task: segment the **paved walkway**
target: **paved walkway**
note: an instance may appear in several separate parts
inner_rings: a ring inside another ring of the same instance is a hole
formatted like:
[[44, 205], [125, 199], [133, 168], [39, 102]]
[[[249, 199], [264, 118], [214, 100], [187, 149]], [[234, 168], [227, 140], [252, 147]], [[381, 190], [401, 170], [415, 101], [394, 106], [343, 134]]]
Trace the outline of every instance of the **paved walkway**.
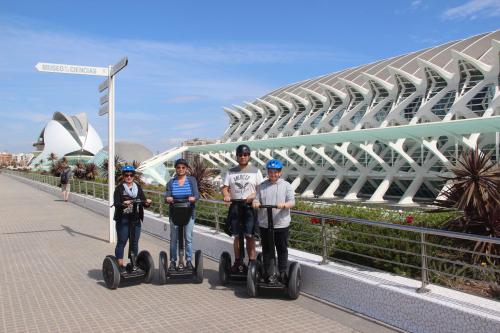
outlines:
[[[107, 232], [107, 218], [54, 197], [0, 173], [0, 253], [2, 268], [0, 272], [0, 332], [15, 332], [131, 331], [180, 332], [240, 332], [244, 330], [278, 332], [393, 332], [387, 328], [303, 296], [295, 301], [267, 297], [252, 299], [247, 298], [244, 285], [223, 287], [218, 284], [217, 263], [205, 258], [205, 281], [201, 284], [181, 284], [159, 285], [156, 268], [153, 283], [128, 286], [111, 291], [106, 288], [102, 279], [101, 266], [104, 256], [114, 253], [114, 246], [106, 242]], [[140, 247], [152, 252], [157, 268], [159, 251], [166, 248], [166, 243], [149, 235], [142, 235]]]

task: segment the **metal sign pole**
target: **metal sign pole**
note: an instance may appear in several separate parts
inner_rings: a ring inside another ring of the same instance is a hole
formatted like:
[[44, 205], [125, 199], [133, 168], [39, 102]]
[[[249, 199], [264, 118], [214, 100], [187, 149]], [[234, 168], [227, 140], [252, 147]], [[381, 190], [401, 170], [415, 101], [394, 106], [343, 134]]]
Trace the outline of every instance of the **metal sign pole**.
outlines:
[[109, 89], [109, 98], [108, 103], [109, 107], [108, 116], [108, 188], [109, 212], [109, 243], [116, 243], [116, 234], [115, 230], [114, 211], [116, 207], [112, 206], [114, 201], [113, 197], [115, 185], [115, 146], [115, 134], [114, 105], [114, 76], [111, 75], [112, 66], [109, 66], [109, 71], [110, 75], [108, 76], [109, 84], [108, 91]]

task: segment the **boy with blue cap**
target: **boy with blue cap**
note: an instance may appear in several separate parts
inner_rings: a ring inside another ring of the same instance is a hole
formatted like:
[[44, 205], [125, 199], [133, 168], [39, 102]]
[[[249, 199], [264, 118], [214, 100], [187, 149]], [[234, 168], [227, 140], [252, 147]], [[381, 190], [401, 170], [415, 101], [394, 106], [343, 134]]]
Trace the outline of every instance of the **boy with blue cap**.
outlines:
[[[283, 283], [287, 283], [287, 278], [286, 274], [287, 268], [288, 246], [289, 227], [291, 219], [290, 210], [295, 205], [294, 192], [290, 183], [280, 178], [282, 174], [283, 165], [279, 160], [273, 159], [268, 161], [266, 165], [268, 178], [260, 184], [252, 206], [256, 209], [263, 205], [276, 205], [278, 209], [273, 209], [273, 217], [275, 245], [278, 256], [278, 269], [280, 273], [280, 278]], [[268, 226], [267, 213], [265, 209], [258, 210], [258, 220], [261, 236], [261, 242], [263, 253], [264, 265], [268, 262], [269, 253], [275, 249], [269, 249], [268, 238]]]

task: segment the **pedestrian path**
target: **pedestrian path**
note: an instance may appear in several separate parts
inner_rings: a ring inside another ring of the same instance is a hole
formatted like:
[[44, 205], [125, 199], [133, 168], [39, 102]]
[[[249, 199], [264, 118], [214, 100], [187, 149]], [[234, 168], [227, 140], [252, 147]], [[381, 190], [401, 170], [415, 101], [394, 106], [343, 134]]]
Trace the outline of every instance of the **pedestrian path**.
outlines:
[[251, 299], [247, 297], [244, 285], [223, 287], [218, 284], [217, 263], [205, 257], [205, 281], [201, 284], [179, 284], [159, 285], [157, 276], [158, 252], [167, 248], [164, 241], [145, 234], [141, 235], [140, 248], [151, 252], [155, 261], [155, 275], [152, 284], [133, 285], [109, 291], [102, 280], [101, 267], [103, 257], [114, 252], [114, 245], [107, 243], [107, 218], [101, 216], [22, 183], [8, 176], [0, 174], [0, 252], [2, 268], [0, 272], [0, 332], [122, 332], [126, 331], [143, 332], [239, 332], [243, 331], [296, 332], [393, 332], [385, 327], [303, 296], [295, 301], [268, 297]]

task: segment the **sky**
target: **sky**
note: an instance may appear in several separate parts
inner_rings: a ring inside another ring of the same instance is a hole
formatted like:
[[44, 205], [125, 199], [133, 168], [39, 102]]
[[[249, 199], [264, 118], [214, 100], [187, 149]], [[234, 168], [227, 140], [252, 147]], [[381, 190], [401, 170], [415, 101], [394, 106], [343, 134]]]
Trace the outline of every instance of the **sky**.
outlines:
[[430, 0], [344, 1], [313, 0], [191, 1], [152, 0], [148, 1], [56, 1], [52, 0], [34, 1], [0, 1], [0, 150], [16, 153], [33, 151], [33, 144], [56, 110], [69, 115], [85, 112], [106, 146], [107, 140], [107, 116], [98, 116], [100, 94], [97, 88], [103, 77], [39, 72], [34, 67], [39, 62], [106, 67], [127, 56], [130, 62], [116, 77], [116, 140], [139, 142], [155, 153], [164, 151], [187, 139], [198, 138], [219, 139], [228, 125], [228, 118], [221, 108], [250, 102], [282, 86], [356, 66], [461, 39], [500, 28], [500, 0], [464, 0], [434, 1]]

